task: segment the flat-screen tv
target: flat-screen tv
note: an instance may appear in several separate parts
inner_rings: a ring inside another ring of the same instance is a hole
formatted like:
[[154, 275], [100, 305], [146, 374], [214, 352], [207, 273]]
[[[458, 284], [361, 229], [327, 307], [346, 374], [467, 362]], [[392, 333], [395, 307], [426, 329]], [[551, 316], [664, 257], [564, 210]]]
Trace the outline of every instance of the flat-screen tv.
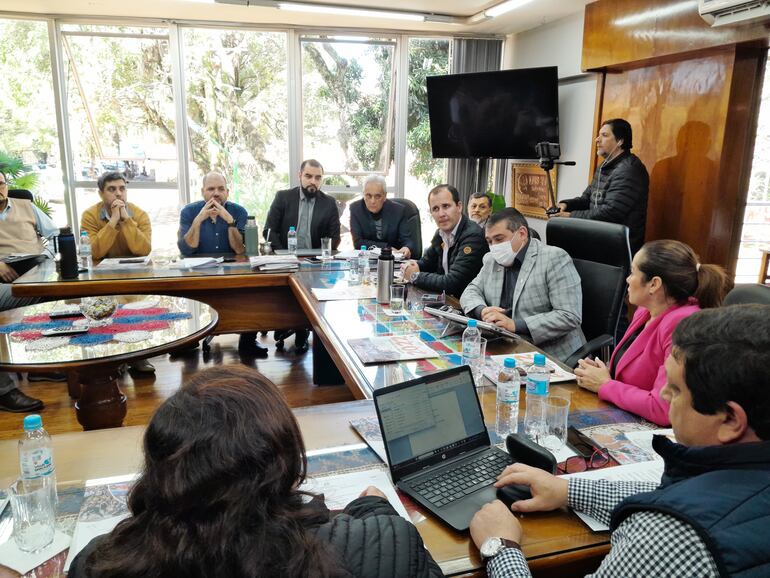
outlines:
[[496, 158], [529, 159], [538, 158], [534, 146], [540, 142], [558, 142], [558, 87], [557, 66], [488, 72], [427, 77], [427, 88], [433, 158]]

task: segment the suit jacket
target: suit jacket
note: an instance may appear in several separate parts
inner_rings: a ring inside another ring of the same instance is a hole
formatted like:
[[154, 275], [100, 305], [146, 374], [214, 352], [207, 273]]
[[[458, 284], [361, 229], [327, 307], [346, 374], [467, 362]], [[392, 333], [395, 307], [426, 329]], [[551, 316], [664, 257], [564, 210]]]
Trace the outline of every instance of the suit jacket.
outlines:
[[361, 245], [371, 246], [400, 248], [407, 246], [413, 254], [416, 253], [416, 245], [410, 237], [410, 232], [404, 206], [390, 200], [386, 199], [381, 211], [382, 219], [382, 231], [383, 241], [377, 240], [375, 221], [362, 199], [350, 204], [350, 226], [354, 248], [359, 249]]
[[[270, 239], [273, 249], [287, 249], [287, 233], [291, 226], [297, 227], [299, 214], [299, 203], [300, 187], [295, 187], [290, 189], [278, 191], [270, 207], [263, 232], [265, 236], [270, 229]], [[316, 194], [310, 230], [312, 244], [312, 248], [321, 248], [321, 238], [326, 237], [332, 238], [332, 246], [335, 250], [340, 242], [340, 227], [339, 212], [336, 200], [319, 190]]]
[[[536, 239], [531, 238], [517, 280], [512, 300], [512, 318], [522, 318], [527, 325], [533, 343], [554, 357], [563, 361], [586, 342], [581, 328], [582, 316], [582, 294], [580, 278], [568, 254], [561, 248], [546, 245]], [[499, 306], [506, 269], [497, 263], [490, 254], [484, 257], [482, 270], [462, 294], [460, 302], [463, 309], [467, 314], [480, 305], [489, 306]]]
[[461, 294], [469, 283], [478, 273], [482, 265], [482, 258], [489, 250], [482, 230], [473, 222], [463, 215], [457, 229], [455, 241], [448, 254], [448, 260], [449, 272], [444, 272], [442, 260], [443, 252], [443, 241], [437, 230], [428, 249], [424, 253], [422, 258], [417, 262], [421, 273], [414, 285], [428, 291], [445, 291], [451, 295], [457, 296]]
[[[680, 321], [700, 309], [695, 299], [684, 305], [675, 305], [651, 321], [649, 310], [642, 307], [637, 308], [631, 323], [615, 351], [640, 327], [648, 323], [619, 360], [615, 369], [615, 377], [602, 385], [598, 392], [599, 397], [661, 426], [671, 425], [668, 416], [669, 404], [660, 397], [660, 392], [666, 383], [666, 376], [664, 363], [672, 348], [672, 335]], [[614, 352], [609, 364], [614, 364]]]

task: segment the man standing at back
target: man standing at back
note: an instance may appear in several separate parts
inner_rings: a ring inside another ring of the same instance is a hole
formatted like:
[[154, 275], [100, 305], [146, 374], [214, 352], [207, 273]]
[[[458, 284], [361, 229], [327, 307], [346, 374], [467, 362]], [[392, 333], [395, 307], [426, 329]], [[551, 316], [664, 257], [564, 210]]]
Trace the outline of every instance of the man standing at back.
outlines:
[[632, 138], [632, 128], [625, 119], [611, 119], [603, 122], [596, 140], [597, 154], [604, 159], [596, 170], [591, 183], [580, 196], [557, 203], [561, 211], [551, 216], [598, 220], [626, 225], [629, 229], [630, 247], [634, 255], [644, 244], [649, 183], [649, 176], [646, 168], [639, 158], [630, 152], [633, 145]]
[[[568, 505], [611, 526], [611, 550], [592, 577], [638, 576], [767, 576], [770, 565], [770, 379], [767, 370], [770, 363], [770, 305], [740, 305], [700, 311], [681, 321], [673, 335], [673, 348], [665, 364], [667, 383], [660, 395], [670, 403], [669, 416], [678, 444], [663, 436], [654, 436], [652, 446], [665, 462], [661, 482], [635, 481], [614, 482], [600, 479], [564, 479], [519, 463], [505, 469], [495, 485], [526, 484], [531, 488], [533, 498], [512, 503], [512, 512], [523, 513], [554, 510]], [[502, 502], [496, 500], [484, 506], [471, 521], [470, 534], [487, 561], [487, 573], [490, 578], [525, 577], [531, 575], [518, 544], [522, 536], [521, 524]]]
[[455, 187], [447, 184], [435, 186], [429, 193], [428, 200], [431, 214], [438, 227], [429, 247], [419, 261], [411, 261], [404, 266], [402, 272], [405, 279], [420, 288], [429, 291], [442, 292], [459, 297], [468, 285], [476, 276], [481, 268], [483, 256], [489, 251], [483, 231], [462, 212], [462, 204], [459, 193]]
[[476, 192], [471, 195], [468, 207], [468, 216], [473, 221], [483, 230], [485, 227], [488, 219], [492, 213], [492, 202], [490, 197], [488, 194], [481, 192]]
[[180, 227], [178, 237], [178, 246], [182, 255], [188, 256], [201, 253], [208, 254], [241, 254], [245, 252], [244, 235], [248, 212], [241, 206], [228, 200], [229, 190], [224, 176], [218, 172], [210, 172], [203, 178], [202, 191], [203, 200], [191, 203], [182, 209], [180, 217]]
[[405, 215], [405, 207], [387, 198], [387, 187], [385, 179], [379, 175], [371, 175], [364, 181], [363, 194], [363, 199], [353, 202], [350, 206], [351, 231], [354, 248], [358, 249], [362, 246], [390, 247], [403, 254], [405, 259], [409, 259], [415, 251], [414, 240], [410, 239], [410, 234], [408, 221]]
[[81, 218], [81, 230], [87, 231], [91, 244], [93, 259], [145, 256], [151, 252], [151, 224], [147, 213], [135, 205], [127, 201], [127, 182], [123, 174], [116, 172], [108, 172], [101, 175], [97, 182], [101, 201], [84, 211]]
[[327, 237], [332, 239], [332, 248], [336, 249], [340, 242], [340, 228], [339, 211], [335, 199], [320, 191], [324, 173], [322, 165], [316, 159], [309, 159], [302, 162], [299, 172], [300, 186], [277, 192], [269, 210], [264, 231], [265, 236], [269, 230], [272, 247], [279, 250], [288, 248], [287, 237], [290, 226], [295, 228], [297, 235], [297, 249], [321, 249], [321, 238]]

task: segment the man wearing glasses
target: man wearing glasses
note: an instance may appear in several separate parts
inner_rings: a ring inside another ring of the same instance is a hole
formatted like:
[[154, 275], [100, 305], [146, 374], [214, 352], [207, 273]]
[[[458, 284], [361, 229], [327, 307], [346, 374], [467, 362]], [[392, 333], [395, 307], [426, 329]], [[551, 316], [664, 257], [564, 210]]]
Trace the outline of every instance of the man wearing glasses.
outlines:
[[[669, 416], [678, 444], [663, 436], [655, 436], [652, 446], [664, 461], [665, 469], [661, 482], [572, 479], [568, 481], [522, 464], [514, 464], [503, 471], [495, 485], [529, 484], [533, 498], [512, 503], [511, 511], [521, 513], [555, 510], [568, 505], [611, 526], [611, 550], [593, 576], [765, 576], [770, 565], [770, 384], [767, 369], [770, 365], [770, 305], [740, 305], [700, 311], [681, 321], [673, 335], [673, 349], [665, 363], [667, 382], [660, 395], [670, 403]], [[523, 531], [518, 519], [499, 500], [483, 506], [470, 525], [471, 536], [486, 560], [489, 578], [531, 576], [519, 544]]]
[[[39, 302], [38, 298], [15, 298], [11, 296], [11, 284], [19, 275], [18, 266], [3, 261], [12, 254], [41, 255], [45, 253], [44, 239], [48, 239], [57, 234], [59, 230], [54, 224], [51, 219], [30, 201], [25, 199], [9, 199], [7, 176], [0, 172], [0, 279], [0, 311], [28, 305]], [[28, 396], [20, 391], [10, 374], [0, 372], [0, 410], [14, 412], [27, 412], [40, 410], [43, 406], [43, 401]]]
[[391, 247], [396, 251], [402, 253], [404, 259], [410, 259], [415, 250], [414, 240], [410, 239], [410, 232], [408, 220], [405, 215], [405, 207], [387, 198], [387, 187], [385, 179], [378, 175], [371, 175], [364, 181], [363, 200], [358, 200], [350, 205], [350, 214], [351, 230], [354, 248], [358, 249], [362, 246]]

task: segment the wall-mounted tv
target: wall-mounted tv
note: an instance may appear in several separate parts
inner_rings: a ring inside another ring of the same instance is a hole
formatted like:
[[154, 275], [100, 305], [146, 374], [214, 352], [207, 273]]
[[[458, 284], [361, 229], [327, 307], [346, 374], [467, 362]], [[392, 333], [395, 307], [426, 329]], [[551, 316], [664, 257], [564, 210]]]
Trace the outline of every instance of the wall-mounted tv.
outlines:
[[558, 84], [557, 66], [427, 77], [428, 102], [433, 158], [496, 158], [529, 159], [538, 158], [534, 147], [539, 142], [558, 142]]

